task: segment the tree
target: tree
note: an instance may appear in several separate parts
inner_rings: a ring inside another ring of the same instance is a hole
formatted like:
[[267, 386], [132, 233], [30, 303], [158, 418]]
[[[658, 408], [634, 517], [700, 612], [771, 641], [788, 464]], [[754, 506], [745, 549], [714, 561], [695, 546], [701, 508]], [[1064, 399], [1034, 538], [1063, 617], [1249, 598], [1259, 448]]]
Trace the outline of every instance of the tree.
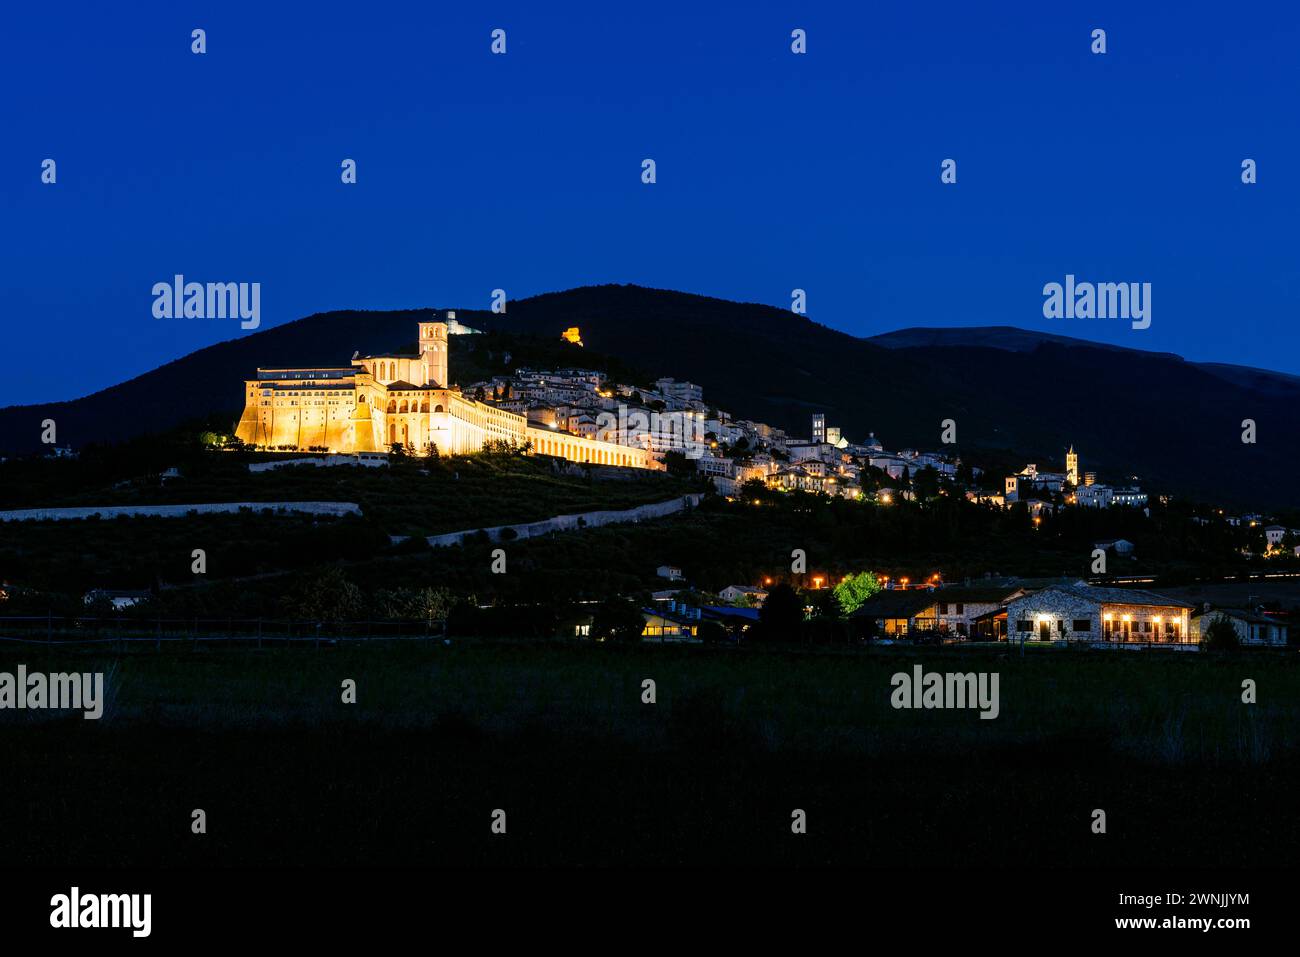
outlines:
[[771, 641], [789, 640], [794, 638], [803, 623], [803, 603], [795, 589], [786, 583], [779, 583], [771, 589], [760, 611], [760, 626], [764, 640]]
[[684, 452], [676, 450], [671, 450], [664, 453], [663, 460], [668, 475], [679, 477], [688, 477], [697, 474], [697, 469], [693, 461], [689, 460]]
[[927, 465], [915, 473], [913, 480], [914, 490], [918, 500], [924, 501], [939, 495], [939, 474], [933, 466]]
[[851, 574], [833, 588], [833, 592], [844, 617], [848, 617], [870, 598], [882, 589], [875, 573], [867, 571], [855, 574]]
[[342, 569], [336, 565], [306, 573], [299, 579], [295, 588], [285, 599], [285, 604], [292, 615], [320, 622], [338, 622], [356, 618], [362, 608], [363, 598], [361, 590], [347, 579]]
[[446, 588], [425, 587], [421, 588], [403, 588], [377, 591], [374, 600], [375, 611], [383, 618], [406, 620], [423, 620], [427, 622], [441, 621], [446, 619], [455, 602], [453, 594]]
[[722, 624], [716, 621], [708, 620], [710, 621], [702, 621], [697, 628], [697, 636], [703, 643], [714, 643], [726, 639], [726, 630]]
[[594, 612], [590, 633], [592, 637], [601, 640], [634, 641], [640, 640], [645, 624], [645, 620], [638, 606], [628, 599], [608, 599], [599, 605]]
[[1239, 637], [1236, 629], [1232, 622], [1220, 612], [1209, 624], [1203, 633], [1202, 646], [1207, 649], [1216, 651], [1229, 650], [1236, 650], [1239, 646]]

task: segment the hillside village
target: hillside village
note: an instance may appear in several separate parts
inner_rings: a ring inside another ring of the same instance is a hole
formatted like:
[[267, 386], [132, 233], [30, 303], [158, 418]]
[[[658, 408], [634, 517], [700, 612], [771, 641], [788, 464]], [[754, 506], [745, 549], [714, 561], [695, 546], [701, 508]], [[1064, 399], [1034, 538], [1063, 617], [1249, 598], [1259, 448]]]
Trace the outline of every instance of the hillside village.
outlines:
[[[545, 370], [523, 368], [468, 386], [474, 397], [526, 416], [530, 424], [587, 438], [635, 445], [650, 451], [653, 462], [696, 470], [722, 496], [740, 497], [747, 482], [757, 482], [770, 489], [807, 492], [887, 504], [929, 493], [961, 495], [978, 504], [1004, 509], [1020, 505], [1034, 524], [1060, 509], [1148, 508], [1148, 495], [1131, 475], [1113, 483], [1082, 467], [1079, 452], [1071, 445], [1059, 471], [1032, 463], [1002, 479], [1001, 488], [987, 488], [982, 469], [964, 464], [957, 453], [910, 448], [888, 451], [874, 432], [855, 442], [821, 413], [811, 414], [807, 436], [792, 435], [766, 423], [740, 418], [706, 401], [701, 385], [662, 377], [648, 387], [615, 382], [599, 371], [577, 368]], [[880, 579], [881, 592], [851, 614], [857, 633], [887, 641], [922, 636], [935, 640], [1027, 640], [1065, 644], [1194, 646], [1203, 640], [1211, 622], [1220, 618], [1230, 624], [1241, 645], [1279, 646], [1288, 644], [1288, 616], [1265, 614], [1261, 608], [1232, 608], [1134, 589], [1100, 587], [1083, 580], [1008, 580], [949, 586], [936, 577], [919, 583]], [[760, 584], [735, 584], [721, 590], [712, 604], [679, 600], [691, 591], [677, 567], [661, 566], [658, 574], [673, 586], [655, 592], [655, 606], [643, 608], [645, 639], [697, 639], [702, 624], [712, 621], [738, 639], [755, 624], [769, 591]], [[1264, 527], [1265, 554], [1300, 553], [1300, 530], [1268, 523], [1263, 514], [1225, 515], [1221, 510], [1192, 520]], [[1121, 538], [1096, 541], [1097, 550], [1121, 558], [1132, 555], [1133, 543]], [[578, 328], [565, 331], [566, 340], [581, 345]], [[812, 588], [832, 587], [821, 578], [812, 578]], [[586, 634], [590, 623], [575, 626], [575, 634]]]
[[[386, 466], [495, 449], [598, 468], [603, 475], [658, 472], [710, 487], [722, 501], [759, 505], [759, 495], [862, 503], [876, 510], [949, 498], [1000, 514], [1031, 529], [1072, 511], [1146, 516], [1170, 503], [1168, 495], [1149, 496], [1135, 475], [1110, 477], [1088, 468], [1084, 454], [1070, 445], [1059, 463], [1030, 463], [1010, 474], [987, 473], [949, 449], [889, 448], [873, 433], [852, 437], [820, 412], [809, 413], [807, 434], [795, 434], [761, 421], [742, 418], [708, 401], [700, 384], [663, 377], [643, 384], [619, 381], [602, 371], [583, 367], [516, 368], [459, 386], [451, 384], [447, 369], [447, 338], [481, 335], [448, 312], [444, 322], [422, 322], [420, 350], [353, 358], [351, 367], [259, 370], [246, 384], [247, 404], [237, 438], [212, 436], [219, 449], [252, 451], [251, 475], [294, 466]], [[1151, 579], [1114, 574], [1135, 558], [1135, 542], [1113, 535], [1092, 539], [1094, 580], [1005, 578], [984, 568], [985, 580], [950, 582], [937, 572], [913, 582], [904, 576], [873, 575], [868, 598], [837, 609], [857, 637], [886, 641], [1029, 641], [1046, 643], [1189, 647], [1203, 641], [1209, 623], [1223, 617], [1243, 645], [1286, 645], [1289, 621], [1252, 595], [1228, 596], [1185, 591], [1176, 596], [1113, 586], [1145, 584]], [[839, 585], [828, 572], [787, 575], [777, 566], [759, 580], [734, 582], [713, 591], [696, 587], [671, 563], [657, 569], [662, 583], [640, 610], [643, 639], [702, 641], [701, 628], [742, 641], [758, 626], [772, 586], [796, 586], [807, 621], [822, 615], [814, 597]], [[1300, 531], [1260, 514], [1234, 514], [1198, 505], [1191, 523], [1253, 532], [1238, 536], [1244, 559], [1300, 556]], [[526, 534], [518, 522], [486, 532], [470, 528], [426, 537], [430, 546]], [[97, 587], [85, 600], [123, 610], [149, 598], [146, 591]], [[372, 451], [361, 451], [351, 406], [362, 409]], [[218, 510], [228, 505], [157, 506], [161, 514]], [[592, 616], [580, 616], [568, 626], [576, 637], [592, 634]], [[576, 325], [560, 335], [572, 354], [583, 343]], [[40, 513], [56, 519], [78, 511], [111, 514], [113, 509], [54, 509]], [[163, 487], [184, 479], [171, 467], [158, 478]], [[75, 449], [57, 447], [51, 457], [75, 460]], [[35, 517], [21, 511], [0, 513], [0, 521]], [[540, 529], [564, 525], [555, 519], [535, 523]], [[249, 440], [264, 430], [267, 444]], [[698, 506], [700, 493], [685, 497]]]
[[[557, 433], [650, 451], [649, 467], [665, 467], [673, 458], [707, 478], [718, 494], [735, 497], [747, 481], [758, 481], [773, 489], [806, 491], [853, 499], [865, 497], [880, 504], [917, 497], [917, 486], [946, 494], [959, 494], [974, 502], [1000, 507], [1023, 504], [1032, 519], [1067, 507], [1145, 509], [1149, 500], [1136, 475], [1107, 480], [1096, 471], [1082, 469], [1080, 453], [1072, 446], [1064, 452], [1062, 469], [1042, 468], [1035, 462], [989, 486], [983, 469], [965, 464], [956, 452], [903, 448], [891, 452], [874, 433], [855, 439], [828, 422], [824, 413], [811, 413], [807, 436], [795, 435], [765, 423], [739, 417], [706, 401], [701, 385], [662, 377], [648, 387], [611, 381], [602, 371], [580, 368], [520, 369], [463, 387], [465, 395], [527, 417], [528, 425], [547, 428]], [[1300, 554], [1300, 530], [1271, 522], [1261, 513], [1229, 515], [1218, 509], [1196, 520], [1265, 528], [1267, 548]], [[565, 341], [582, 343], [576, 326], [565, 331]], [[474, 334], [476, 330], [454, 323], [452, 334]], [[1123, 553], [1125, 542], [1114, 539], [1108, 544]]]

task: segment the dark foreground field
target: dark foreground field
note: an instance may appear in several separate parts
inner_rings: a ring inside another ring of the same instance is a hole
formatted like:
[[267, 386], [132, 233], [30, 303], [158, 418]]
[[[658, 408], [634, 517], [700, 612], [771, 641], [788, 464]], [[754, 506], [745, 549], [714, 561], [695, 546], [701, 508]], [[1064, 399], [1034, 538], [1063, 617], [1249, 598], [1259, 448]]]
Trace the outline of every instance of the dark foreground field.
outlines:
[[[779, 654], [696, 648], [406, 642], [317, 649], [138, 651], [117, 655], [11, 646], [0, 649], [0, 670], [111, 671], [110, 705], [102, 721], [31, 712], [0, 711], [0, 859], [6, 867], [56, 865], [844, 864], [876, 867], [995, 866], [1285, 866], [1300, 863], [1300, 828], [1294, 808], [1300, 776], [1300, 664], [1295, 657], [1039, 651], [1026, 657], [932, 651]], [[981, 721], [976, 712], [893, 710], [889, 677], [919, 662], [929, 670], [999, 672], [1001, 715]], [[1258, 683], [1259, 704], [1240, 703], [1244, 678]], [[340, 703], [341, 681], [357, 681], [358, 704]], [[807, 812], [807, 835], [791, 834], [791, 811]], [[207, 811], [208, 833], [190, 833], [194, 808]], [[641, 681], [657, 682], [657, 704], [641, 703]], [[507, 834], [491, 834], [491, 814], [505, 809]], [[1096, 808], [1107, 813], [1107, 834], [1090, 832]]]

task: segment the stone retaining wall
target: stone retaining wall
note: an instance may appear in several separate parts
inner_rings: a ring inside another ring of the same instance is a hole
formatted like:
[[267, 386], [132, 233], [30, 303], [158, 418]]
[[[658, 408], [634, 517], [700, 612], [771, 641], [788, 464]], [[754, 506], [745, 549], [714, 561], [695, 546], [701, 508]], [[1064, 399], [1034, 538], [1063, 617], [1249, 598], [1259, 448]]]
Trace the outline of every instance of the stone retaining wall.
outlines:
[[0, 511], [0, 521], [55, 520], [77, 520], [98, 516], [103, 519], [111, 519], [119, 516], [142, 517], [183, 517], [192, 512], [201, 514], [218, 513], [236, 513], [243, 509], [261, 512], [265, 510], [320, 515], [362, 514], [358, 504], [344, 502], [238, 502], [167, 505], [141, 505], [44, 508]]
[[667, 516], [698, 505], [703, 493], [691, 493], [668, 501], [648, 504], [624, 510], [595, 511], [571, 515], [556, 516], [536, 522], [497, 526], [484, 529], [471, 529], [431, 536], [427, 540], [432, 547], [441, 547], [459, 544], [485, 530], [493, 542], [501, 541], [501, 532], [508, 528], [514, 530], [516, 540], [587, 527], [597, 527], [613, 524], [635, 522]]

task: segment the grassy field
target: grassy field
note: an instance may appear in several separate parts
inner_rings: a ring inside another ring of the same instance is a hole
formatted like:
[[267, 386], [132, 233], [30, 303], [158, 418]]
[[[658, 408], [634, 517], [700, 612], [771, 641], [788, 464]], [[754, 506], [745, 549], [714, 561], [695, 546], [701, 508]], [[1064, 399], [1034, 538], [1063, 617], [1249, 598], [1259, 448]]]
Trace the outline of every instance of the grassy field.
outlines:
[[[408, 642], [274, 650], [138, 651], [115, 655], [8, 646], [0, 649], [0, 670], [112, 671], [111, 703], [102, 722], [50, 713], [0, 711], [0, 853], [9, 864], [584, 864], [831, 863], [897, 867], [948, 865], [1175, 866], [1294, 865], [1300, 861], [1300, 829], [1292, 809], [1300, 771], [1300, 662], [1295, 656], [1036, 651], [1026, 656], [913, 649], [784, 653], [725, 648]], [[972, 711], [898, 711], [889, 706], [890, 676], [916, 663], [937, 671], [994, 671], [1000, 675], [1000, 717], [988, 722]], [[197, 837], [188, 830], [193, 807], [207, 811], [210, 832]], [[797, 838], [789, 830], [794, 807], [808, 812], [808, 834]], [[508, 836], [490, 834], [490, 813], [507, 810]], [[1242, 679], [1257, 681], [1259, 704], [1240, 703]], [[1107, 811], [1108, 834], [1090, 833], [1092, 809]], [[359, 702], [341, 704], [340, 686], [354, 678]], [[656, 681], [657, 703], [640, 701], [646, 678]]]

